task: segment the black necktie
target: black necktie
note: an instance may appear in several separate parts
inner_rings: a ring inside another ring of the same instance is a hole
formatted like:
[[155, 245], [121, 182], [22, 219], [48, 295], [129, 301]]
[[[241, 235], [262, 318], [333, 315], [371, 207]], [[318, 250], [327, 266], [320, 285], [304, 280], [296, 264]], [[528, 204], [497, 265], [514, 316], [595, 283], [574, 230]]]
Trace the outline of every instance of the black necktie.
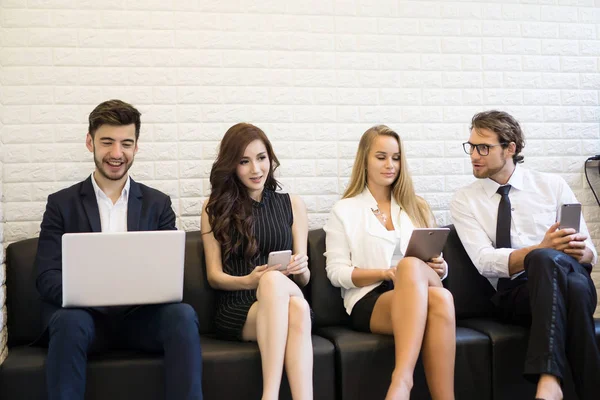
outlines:
[[506, 185], [498, 187], [497, 193], [501, 195], [501, 199], [499, 204], [497, 217], [496, 238], [496, 248], [511, 248], [510, 228], [511, 224], [511, 203], [508, 195], [512, 185]]

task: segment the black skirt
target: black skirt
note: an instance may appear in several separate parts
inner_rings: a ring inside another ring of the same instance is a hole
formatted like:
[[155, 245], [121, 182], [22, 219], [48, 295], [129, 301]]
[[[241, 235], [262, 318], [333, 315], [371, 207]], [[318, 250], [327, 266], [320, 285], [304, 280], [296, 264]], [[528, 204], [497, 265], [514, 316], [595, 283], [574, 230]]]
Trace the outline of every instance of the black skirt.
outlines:
[[370, 322], [374, 307], [379, 297], [386, 292], [393, 289], [393, 283], [390, 281], [384, 281], [383, 283], [369, 292], [354, 305], [350, 316], [350, 320], [352, 328], [357, 331], [371, 333]]

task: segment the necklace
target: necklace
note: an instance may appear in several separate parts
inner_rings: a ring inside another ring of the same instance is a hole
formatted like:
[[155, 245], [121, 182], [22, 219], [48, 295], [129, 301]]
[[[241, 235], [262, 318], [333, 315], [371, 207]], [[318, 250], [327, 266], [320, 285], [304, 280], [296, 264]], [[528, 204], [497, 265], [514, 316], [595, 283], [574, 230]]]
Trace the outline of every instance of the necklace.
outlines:
[[379, 207], [375, 208], [376, 209], [371, 208], [371, 209], [373, 213], [383, 224], [385, 226], [387, 222], [388, 218], [388, 217], [384, 212], [380, 211]]

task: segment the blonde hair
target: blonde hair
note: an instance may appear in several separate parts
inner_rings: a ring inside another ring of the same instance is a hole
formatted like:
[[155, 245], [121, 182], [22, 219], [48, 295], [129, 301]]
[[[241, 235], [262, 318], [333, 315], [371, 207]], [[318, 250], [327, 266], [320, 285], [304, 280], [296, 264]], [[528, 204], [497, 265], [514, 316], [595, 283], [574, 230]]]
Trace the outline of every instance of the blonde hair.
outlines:
[[347, 198], [354, 197], [362, 193], [367, 185], [367, 166], [369, 154], [375, 138], [379, 136], [387, 136], [395, 138], [398, 142], [400, 153], [400, 169], [398, 178], [393, 182], [391, 191], [392, 195], [396, 201], [404, 210], [407, 213], [415, 227], [429, 227], [434, 225], [434, 218], [430, 208], [426, 201], [415, 194], [413, 182], [408, 169], [406, 158], [403, 148], [401, 139], [397, 133], [385, 125], [377, 125], [367, 130], [362, 136], [360, 140], [349, 184], [342, 198]]

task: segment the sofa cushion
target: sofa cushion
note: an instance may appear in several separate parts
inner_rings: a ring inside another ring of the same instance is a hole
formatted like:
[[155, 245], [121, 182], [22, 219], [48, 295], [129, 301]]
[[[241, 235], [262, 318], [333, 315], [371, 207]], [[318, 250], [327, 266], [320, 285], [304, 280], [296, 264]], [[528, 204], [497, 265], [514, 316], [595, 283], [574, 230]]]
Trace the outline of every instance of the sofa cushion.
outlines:
[[34, 238], [12, 243], [7, 247], [6, 256], [6, 288], [7, 324], [9, 335], [8, 343], [9, 347], [32, 342], [42, 334], [41, 314], [41, 301], [35, 285], [37, 274], [34, 264], [37, 251], [38, 238]]
[[[224, 341], [203, 336], [202, 340], [203, 360], [203, 387], [204, 397], [208, 399], [237, 399], [241, 398], [254, 399], [260, 399], [262, 391], [262, 377], [260, 353], [256, 343]], [[314, 360], [313, 381], [314, 399], [330, 400], [335, 398], [334, 348], [331, 342], [321, 337], [312, 335]], [[291, 399], [289, 384], [284, 372], [279, 399]]]
[[209, 333], [214, 332], [215, 296], [215, 292], [210, 286], [207, 279], [205, 260], [203, 252], [203, 244], [200, 231], [186, 232], [185, 255], [185, 266], [184, 279], [183, 302], [190, 304], [196, 311], [198, 315], [200, 334]]
[[[492, 377], [493, 399], [498, 400], [524, 400], [534, 398], [536, 386], [522, 376], [529, 337], [529, 331], [524, 327], [502, 323], [496, 320], [476, 318], [472, 319], [460, 320], [457, 324], [483, 333], [490, 338], [492, 353]], [[565, 399], [576, 399], [572, 379], [567, 378], [564, 383], [563, 390]], [[600, 347], [600, 319], [595, 319], [595, 327], [597, 342]]]
[[[90, 357], [88, 364], [86, 394], [86, 400], [164, 399], [164, 381], [162, 356], [137, 352], [116, 351]], [[262, 378], [260, 354], [256, 343], [223, 341], [205, 334], [201, 337], [203, 357], [203, 392], [206, 399], [261, 398]], [[47, 352], [45, 348], [22, 346], [10, 348], [8, 357], [0, 368], [0, 398], [5, 399], [41, 400], [46, 398], [46, 388], [44, 368]], [[331, 342], [321, 337], [313, 336], [314, 368], [313, 374], [315, 399], [329, 400], [335, 398], [334, 349]], [[289, 385], [284, 374], [280, 395], [280, 399], [291, 399]]]
[[349, 319], [344, 307], [340, 289], [333, 286], [327, 276], [326, 271], [326, 259], [323, 255], [325, 251], [325, 233], [323, 229], [318, 229], [309, 231], [308, 240], [308, 249], [309, 265], [311, 272], [311, 279], [309, 285], [309, 297], [314, 314], [315, 326], [323, 326], [348, 325]]
[[443, 250], [443, 254], [448, 266], [448, 275], [444, 282], [444, 286], [453, 294], [455, 306], [455, 311], [457, 319], [463, 318], [493, 316], [493, 305], [490, 300], [495, 293], [495, 290], [486, 278], [482, 276], [473, 264], [465, 250], [453, 225], [446, 226], [451, 229], [448, 239]]
[[[87, 374], [86, 400], [99, 400], [108, 399], [123, 400], [135, 398], [154, 400], [164, 399], [164, 383], [162, 367], [162, 356], [135, 352], [119, 351], [89, 358]], [[46, 390], [45, 365], [47, 350], [39, 347], [17, 346], [9, 349], [9, 354], [5, 361], [0, 367], [0, 398], [20, 400], [42, 400], [47, 398]]]
[[[390, 336], [358, 332], [347, 328], [330, 326], [318, 329], [318, 334], [333, 341], [336, 349], [336, 378], [338, 399], [348, 400], [371, 399], [383, 399], [388, 389], [395, 360], [394, 339]], [[457, 328], [455, 387], [456, 399], [491, 399], [491, 356], [490, 341], [485, 335], [470, 329]], [[414, 375], [414, 385], [411, 395], [411, 399], [431, 399], [429, 393], [421, 360], [418, 361]]]

